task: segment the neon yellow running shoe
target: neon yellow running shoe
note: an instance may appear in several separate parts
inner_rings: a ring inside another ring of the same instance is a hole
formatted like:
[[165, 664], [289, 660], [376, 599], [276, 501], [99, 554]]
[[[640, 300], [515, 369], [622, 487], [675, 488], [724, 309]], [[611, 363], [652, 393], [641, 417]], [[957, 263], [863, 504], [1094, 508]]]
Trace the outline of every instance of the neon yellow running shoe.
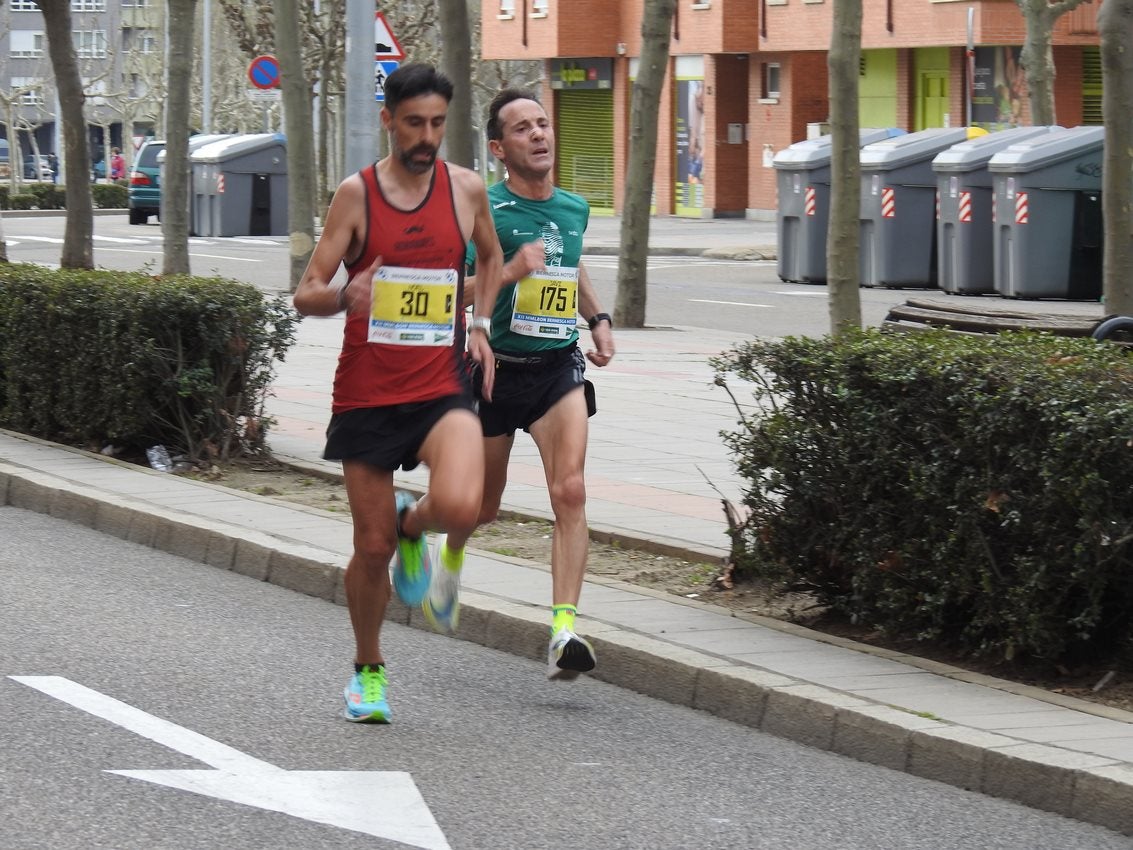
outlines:
[[417, 607], [421, 604], [429, 588], [431, 569], [431, 563], [427, 535], [423, 533], [416, 541], [401, 535], [401, 517], [416, 501], [409, 492], [399, 491], [394, 495], [398, 521], [398, 534], [397, 545], [392, 568], [392, 580], [397, 595], [406, 606]]
[[434, 630], [442, 633], [453, 632], [457, 629], [459, 620], [459, 603], [460, 573], [463, 561], [463, 548], [457, 553], [447, 552], [446, 539], [443, 535], [438, 550], [438, 566], [433, 570], [429, 589], [422, 603], [422, 611]]
[[345, 708], [344, 716], [348, 721], [355, 722], [386, 724], [390, 722], [391, 710], [386, 697], [387, 678], [384, 665], [364, 665], [361, 671], [355, 673], [344, 691]]

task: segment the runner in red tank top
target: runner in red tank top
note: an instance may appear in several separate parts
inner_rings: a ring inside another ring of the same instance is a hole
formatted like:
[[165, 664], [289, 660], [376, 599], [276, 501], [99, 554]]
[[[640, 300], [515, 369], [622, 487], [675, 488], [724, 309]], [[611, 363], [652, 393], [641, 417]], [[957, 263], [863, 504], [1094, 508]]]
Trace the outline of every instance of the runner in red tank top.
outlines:
[[[302, 315], [329, 316], [346, 311], [343, 345], [336, 376], [325, 458], [341, 461], [354, 525], [354, 552], [345, 571], [345, 589], [356, 644], [354, 674], [343, 693], [348, 721], [389, 723], [390, 712], [380, 630], [390, 595], [390, 562], [393, 557], [393, 585], [406, 605], [420, 605], [438, 630], [456, 628], [463, 547], [453, 552], [441, 540], [433, 566], [427, 531], [450, 531], [462, 542], [476, 525], [484, 484], [483, 444], [464, 365], [465, 349], [484, 373], [484, 393], [490, 397], [494, 376], [489, 319], [500, 285], [502, 258], [482, 180], [472, 171], [437, 160], [453, 85], [430, 65], [404, 65], [386, 79], [382, 124], [389, 134], [391, 154], [342, 182], [335, 193], [321, 237], [293, 299]], [[464, 247], [470, 238], [476, 246], [479, 279], [470, 329], [466, 339], [462, 308]], [[394, 492], [393, 471], [414, 469], [420, 462], [430, 469], [429, 491], [417, 502], [405, 491]], [[340, 288], [331, 284], [341, 263], [346, 263], [348, 283]]]

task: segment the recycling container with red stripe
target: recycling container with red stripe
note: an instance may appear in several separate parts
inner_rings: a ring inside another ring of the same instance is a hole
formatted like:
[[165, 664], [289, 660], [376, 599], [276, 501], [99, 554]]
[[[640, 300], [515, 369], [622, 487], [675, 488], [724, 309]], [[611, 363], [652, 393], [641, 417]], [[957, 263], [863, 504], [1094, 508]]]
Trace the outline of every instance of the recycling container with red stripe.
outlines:
[[[829, 216], [831, 173], [832, 137], [828, 135], [795, 143], [774, 156], [772, 163], [777, 172], [778, 204], [778, 274], [781, 280], [796, 283], [825, 283], [827, 275], [826, 250]], [[897, 129], [860, 129], [860, 144], [864, 145], [904, 132]]]
[[871, 287], [912, 288], [934, 288], [936, 284], [936, 246], [935, 225], [936, 179], [932, 169], [932, 159], [943, 150], [968, 138], [967, 128], [932, 128], [868, 144], [861, 151], [860, 267], [862, 285]]
[[938, 205], [936, 227], [937, 249], [937, 283], [943, 291], [956, 294], [995, 293], [992, 229], [992, 178], [987, 166], [993, 155], [1010, 146], [1062, 128], [1040, 126], [1014, 128], [982, 135], [956, 144], [936, 155], [931, 164], [936, 176]]
[[1007, 298], [1098, 300], [1102, 292], [1103, 226], [1101, 198], [1104, 127], [1084, 126], [1053, 131], [1008, 147], [993, 155], [988, 163], [994, 199], [993, 254], [995, 291]]

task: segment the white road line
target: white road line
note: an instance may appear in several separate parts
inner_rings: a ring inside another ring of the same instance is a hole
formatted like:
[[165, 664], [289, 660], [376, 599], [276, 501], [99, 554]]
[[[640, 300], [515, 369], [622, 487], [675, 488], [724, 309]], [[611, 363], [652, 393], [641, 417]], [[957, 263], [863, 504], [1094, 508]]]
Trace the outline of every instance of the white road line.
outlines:
[[52, 244], [63, 244], [64, 240], [61, 238], [30, 235], [21, 235], [14, 237], [24, 241], [42, 242]]
[[198, 733], [149, 714], [120, 701], [67, 679], [56, 676], [9, 676], [13, 680], [38, 690], [59, 700], [182, 754], [198, 760], [216, 769], [229, 771], [250, 770], [275, 773], [281, 769]]
[[729, 306], [738, 306], [759, 308], [774, 309], [773, 305], [743, 302], [725, 301], [702, 299], [688, 299], [690, 302], [722, 305]]
[[773, 291], [773, 294], [788, 296], [803, 297], [819, 297], [823, 298], [827, 297], [827, 292], [825, 290], [817, 292], [785, 291]]
[[[265, 261], [260, 259], [206, 254], [194, 252], [190, 252], [189, 257], [195, 257], [243, 262], [259, 263]], [[160, 256], [164, 254], [164, 251], [158, 250], [149, 251], [145, 250], [105, 247], [99, 246], [99, 251], [110, 251], [141, 254], [147, 254]]]
[[128, 244], [153, 244], [153, 240], [146, 238], [126, 237], [128, 238], [96, 235], [92, 235], [92, 239], [98, 241], [103, 241]]

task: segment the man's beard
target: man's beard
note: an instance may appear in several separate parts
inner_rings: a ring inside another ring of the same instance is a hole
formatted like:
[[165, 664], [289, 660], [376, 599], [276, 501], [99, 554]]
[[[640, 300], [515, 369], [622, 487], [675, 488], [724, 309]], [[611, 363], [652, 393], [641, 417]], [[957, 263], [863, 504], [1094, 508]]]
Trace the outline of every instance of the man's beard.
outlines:
[[[437, 154], [437, 150], [431, 146], [427, 145], [419, 145], [408, 151], [403, 151], [399, 152], [399, 158], [405, 168], [410, 172], [416, 174], [423, 174], [433, 167]], [[428, 154], [428, 160], [423, 162], [413, 158], [417, 155], [421, 153]]]

